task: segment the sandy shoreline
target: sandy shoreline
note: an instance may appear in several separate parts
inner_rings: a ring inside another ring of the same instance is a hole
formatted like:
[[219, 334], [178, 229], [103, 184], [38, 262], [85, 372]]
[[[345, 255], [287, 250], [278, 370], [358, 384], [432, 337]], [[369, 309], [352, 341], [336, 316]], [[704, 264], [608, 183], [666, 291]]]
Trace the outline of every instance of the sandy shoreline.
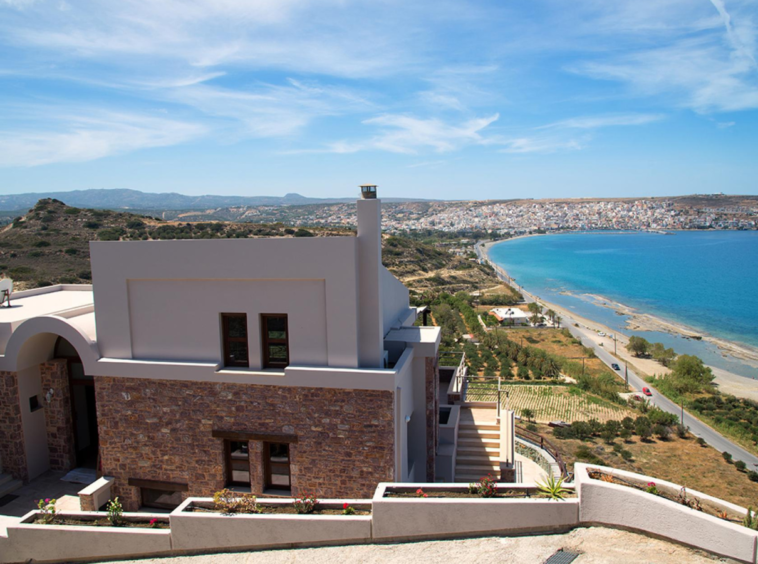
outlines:
[[[628, 317], [626, 327], [630, 332], [639, 331], [663, 332], [688, 338], [696, 338], [714, 344], [725, 357], [730, 357], [749, 366], [758, 366], [758, 349], [745, 345], [718, 338], [678, 323], [668, 321], [649, 314], [639, 312], [633, 308], [598, 295], [585, 294], [594, 305], [611, 309]], [[490, 259], [488, 251], [495, 244], [533, 235], [527, 235], [508, 239], [488, 242], [480, 245], [483, 256], [507, 283], [556, 312], [563, 317], [569, 317], [596, 333], [615, 334], [618, 341], [617, 356], [635, 366], [641, 371], [649, 375], [665, 375], [669, 370], [651, 359], [642, 359], [633, 357], [626, 352], [625, 346], [628, 341], [628, 336], [591, 319], [579, 315], [557, 304], [548, 302], [532, 294], [521, 286], [515, 283], [508, 273]], [[715, 376], [718, 387], [724, 393], [758, 401], [758, 381], [710, 365]], [[614, 343], [613, 339], [598, 337], [593, 339], [609, 351], [613, 350]]]

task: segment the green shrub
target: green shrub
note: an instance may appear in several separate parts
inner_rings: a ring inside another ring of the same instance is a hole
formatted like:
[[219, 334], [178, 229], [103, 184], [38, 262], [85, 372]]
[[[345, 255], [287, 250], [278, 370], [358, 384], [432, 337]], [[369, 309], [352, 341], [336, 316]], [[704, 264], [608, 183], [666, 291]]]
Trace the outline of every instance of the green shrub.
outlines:
[[744, 472], [746, 469], [746, 464], [743, 460], [738, 460], [734, 462], [734, 464], [735, 468], [739, 471]]
[[44, 255], [44, 253], [40, 251], [30, 251], [28, 254], [28, 256], [32, 258], [36, 258], [40, 257]]
[[101, 223], [96, 221], [88, 221], [84, 223], [84, 227], [90, 229], [98, 229], [101, 227]]
[[301, 228], [300, 228], [295, 232], [294, 236], [297, 237], [314, 237], [313, 233], [305, 229]]
[[49, 241], [41, 240], [36, 242], [31, 246], [38, 248], [48, 247], [52, 245]]
[[78, 254], [78, 250], [74, 248], [66, 248], [64, 252], [69, 255], [74, 255]]
[[71, 215], [75, 215], [79, 214], [81, 210], [78, 208], [73, 207], [69, 207], [64, 210], [64, 214]]
[[722, 453], [722, 456], [726, 462], [731, 464], [732, 462], [732, 455], [726, 451]]

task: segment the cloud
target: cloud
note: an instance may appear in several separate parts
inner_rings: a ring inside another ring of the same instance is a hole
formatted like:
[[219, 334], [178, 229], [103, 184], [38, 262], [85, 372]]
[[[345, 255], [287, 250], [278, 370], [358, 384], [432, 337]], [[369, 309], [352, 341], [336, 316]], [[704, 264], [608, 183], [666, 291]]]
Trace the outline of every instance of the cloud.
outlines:
[[258, 137], [277, 137], [291, 135], [301, 130], [317, 118], [367, 110], [373, 107], [372, 103], [350, 89], [303, 82], [291, 79], [285, 85], [255, 84], [246, 88], [229, 89], [205, 84], [197, 84], [174, 89], [163, 94], [167, 100], [193, 107], [208, 116], [229, 119], [242, 125], [240, 135]]
[[21, 166], [36, 166], [54, 163], [83, 162], [146, 148], [170, 146], [197, 138], [204, 133], [204, 128], [195, 124], [165, 118], [118, 112], [94, 112], [90, 109], [56, 111], [54, 116], [49, 111], [26, 108], [38, 115], [46, 115], [49, 120], [44, 126], [0, 130], [0, 167]]
[[654, 122], [659, 121], [665, 117], [663, 114], [621, 114], [619, 115], [608, 115], [590, 116], [570, 118], [539, 127], [536, 129], [549, 129], [553, 128], [562, 129], [593, 129], [617, 126], [628, 126], [645, 125]]
[[[646, 26], [640, 25], [621, 31], [630, 34], [619, 38], [621, 45], [634, 39], [631, 48], [612, 50], [610, 55], [601, 55], [593, 59], [583, 58], [566, 65], [566, 70], [595, 79], [617, 81], [629, 85], [633, 94], [639, 96], [654, 96], [669, 106], [690, 108], [700, 113], [739, 111], [758, 108], [758, 76], [755, 58], [756, 29], [752, 14], [741, 10], [738, 16], [728, 13], [722, 0], [711, 0], [717, 14], [703, 14], [702, 5], [694, 6], [672, 1], [660, 8], [642, 3], [639, 7], [641, 12], [649, 15]], [[658, 27], [653, 26], [654, 17], [658, 18]]]
[[441, 153], [457, 150], [468, 145], [483, 145], [489, 143], [482, 131], [499, 118], [498, 113], [487, 117], [471, 119], [458, 124], [451, 124], [437, 118], [424, 119], [406, 115], [386, 114], [365, 120], [363, 124], [377, 127], [382, 131], [369, 140], [351, 145], [342, 143], [333, 145], [334, 152], [344, 152], [360, 150], [378, 150], [406, 154], [415, 154], [424, 149], [429, 149]]
[[575, 139], [564, 140], [547, 137], [522, 137], [504, 140], [501, 144], [506, 146], [499, 152], [516, 154], [539, 153], [551, 153], [570, 150], [579, 150], [583, 148], [582, 142]]

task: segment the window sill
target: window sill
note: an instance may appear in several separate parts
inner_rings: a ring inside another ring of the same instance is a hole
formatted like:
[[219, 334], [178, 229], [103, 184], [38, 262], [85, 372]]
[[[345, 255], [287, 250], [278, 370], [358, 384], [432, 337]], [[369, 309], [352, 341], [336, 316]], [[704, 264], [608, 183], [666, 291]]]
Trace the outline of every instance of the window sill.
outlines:
[[255, 370], [245, 367], [223, 367], [216, 370], [214, 374], [225, 375], [244, 375], [255, 376], [278, 377], [284, 377], [285, 374], [284, 370], [274, 369], [265, 369]]

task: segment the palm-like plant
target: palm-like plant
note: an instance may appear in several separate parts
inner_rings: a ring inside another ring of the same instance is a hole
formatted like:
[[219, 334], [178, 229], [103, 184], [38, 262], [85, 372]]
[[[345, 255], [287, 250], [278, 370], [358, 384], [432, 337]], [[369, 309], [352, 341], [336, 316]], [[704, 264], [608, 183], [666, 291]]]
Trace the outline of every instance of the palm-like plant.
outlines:
[[570, 493], [569, 489], [563, 488], [564, 478], [557, 479], [551, 474], [544, 483], [536, 483], [538, 491], [545, 496], [552, 500], [561, 501], [565, 499], [566, 495]]

